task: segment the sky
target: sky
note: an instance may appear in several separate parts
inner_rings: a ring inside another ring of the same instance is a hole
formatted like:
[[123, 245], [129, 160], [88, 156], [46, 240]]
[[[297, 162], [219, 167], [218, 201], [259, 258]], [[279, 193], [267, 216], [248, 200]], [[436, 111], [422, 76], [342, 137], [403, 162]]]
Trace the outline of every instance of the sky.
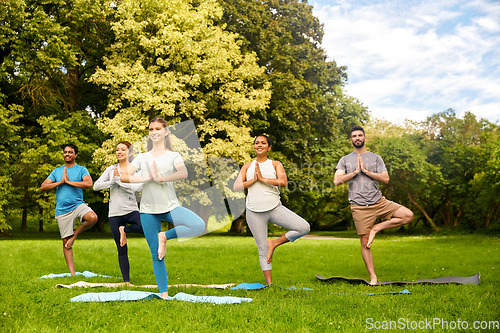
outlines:
[[405, 119], [423, 120], [428, 116], [452, 108], [460, 117], [467, 111], [493, 122], [500, 122], [500, 0], [365, 0], [308, 0], [309, 4], [314, 6], [313, 13], [325, 27], [322, 46], [326, 51], [329, 60], [335, 60], [338, 66], [347, 66], [348, 81], [345, 88], [347, 94], [360, 100], [370, 111], [373, 117], [399, 122]]

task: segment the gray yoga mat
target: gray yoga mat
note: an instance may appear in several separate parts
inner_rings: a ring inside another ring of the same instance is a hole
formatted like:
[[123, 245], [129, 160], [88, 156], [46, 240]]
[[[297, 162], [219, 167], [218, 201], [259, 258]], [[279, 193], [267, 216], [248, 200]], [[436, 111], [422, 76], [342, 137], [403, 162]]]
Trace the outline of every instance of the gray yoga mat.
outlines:
[[[475, 275], [470, 277], [451, 276], [453, 277], [443, 277], [431, 279], [422, 279], [415, 281], [407, 282], [409, 281], [378, 282], [378, 285], [390, 285], [423, 284], [451, 284], [451, 283], [467, 285], [467, 284], [480, 285], [480, 272]], [[318, 274], [316, 274], [317, 279], [327, 282], [342, 280], [351, 283], [359, 283], [363, 284], [370, 285], [369, 281], [357, 278], [349, 278], [337, 276], [326, 278]]]

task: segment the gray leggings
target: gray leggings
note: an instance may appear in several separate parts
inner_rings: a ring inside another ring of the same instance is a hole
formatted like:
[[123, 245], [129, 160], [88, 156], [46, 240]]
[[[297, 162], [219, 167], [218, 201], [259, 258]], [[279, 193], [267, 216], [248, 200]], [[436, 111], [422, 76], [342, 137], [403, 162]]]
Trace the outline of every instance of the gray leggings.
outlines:
[[260, 265], [263, 271], [272, 270], [272, 265], [267, 263], [268, 243], [267, 245], [268, 223], [269, 222], [290, 230], [284, 235], [290, 242], [294, 242], [297, 239], [309, 233], [310, 229], [309, 223], [293, 212], [285, 207], [281, 203], [276, 207], [270, 211], [260, 212], [254, 212], [246, 209], [246, 220], [258, 247]]

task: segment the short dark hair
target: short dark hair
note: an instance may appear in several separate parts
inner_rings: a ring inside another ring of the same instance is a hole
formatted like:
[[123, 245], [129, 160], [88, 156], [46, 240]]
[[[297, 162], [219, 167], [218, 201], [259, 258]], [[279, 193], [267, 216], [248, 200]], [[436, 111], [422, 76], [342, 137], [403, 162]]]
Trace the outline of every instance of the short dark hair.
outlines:
[[65, 148], [68, 147], [72, 148], [74, 151], [76, 156], [78, 153], [78, 147], [76, 145], [70, 143], [66, 144], [62, 145], [63, 152]]
[[272, 142], [270, 138], [266, 135], [262, 134], [258, 135], [257, 135], [254, 140], [254, 144], [258, 137], [265, 137], [269, 146], [272, 146]]
[[360, 126], [353, 126], [350, 131], [350, 136], [352, 136], [352, 132], [357, 131], [362, 131], [364, 136], [365, 134], [365, 133], [364, 129]]

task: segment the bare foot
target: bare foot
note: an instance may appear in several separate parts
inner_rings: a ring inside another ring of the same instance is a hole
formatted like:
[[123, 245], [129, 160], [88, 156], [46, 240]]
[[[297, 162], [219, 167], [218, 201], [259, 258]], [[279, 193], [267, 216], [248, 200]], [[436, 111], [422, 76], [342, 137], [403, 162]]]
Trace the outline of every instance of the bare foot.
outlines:
[[164, 257], [166, 253], [166, 241], [167, 241], [166, 237], [165, 232], [159, 232], [158, 235], [158, 240], [159, 244], [158, 249], [158, 258], [160, 261], [163, 260]]
[[120, 237], [120, 246], [122, 247], [126, 245], [127, 244], [127, 240], [125, 231], [124, 230], [125, 226], [121, 226], [119, 227]]
[[168, 299], [168, 292], [163, 292], [162, 294], [161, 292], [161, 297], [164, 299]]
[[369, 236], [367, 244], [367, 248], [370, 249], [373, 243], [375, 236], [377, 232], [372, 229], [369, 234]]
[[267, 263], [271, 263], [273, 258], [273, 254], [276, 247], [274, 244], [275, 243], [271, 240], [269, 239], [267, 240], [268, 246]]
[[75, 237], [74, 235], [68, 239], [65, 245], [65, 248], [68, 250], [72, 249], [73, 243], [74, 245]]
[[374, 286], [378, 285], [377, 277], [373, 277], [375, 278], [372, 278], [369, 284], [370, 286]]

